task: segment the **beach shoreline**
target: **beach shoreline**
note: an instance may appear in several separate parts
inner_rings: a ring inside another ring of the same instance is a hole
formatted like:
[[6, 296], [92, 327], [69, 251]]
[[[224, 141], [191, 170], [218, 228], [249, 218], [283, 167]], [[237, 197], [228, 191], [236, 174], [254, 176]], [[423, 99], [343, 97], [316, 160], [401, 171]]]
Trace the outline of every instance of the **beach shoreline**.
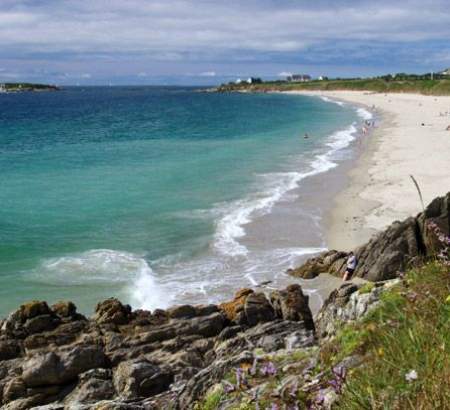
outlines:
[[[324, 92], [295, 92], [299, 94], [330, 98], [374, 111], [377, 116], [376, 128], [362, 142], [362, 151], [348, 175], [347, 186], [334, 198], [334, 205], [326, 218], [325, 223], [327, 245], [329, 249], [349, 250], [359, 246], [366, 242], [375, 234], [396, 220], [401, 220], [418, 213], [423, 209], [411, 175], [416, 179], [422, 192], [425, 205], [435, 197], [447, 193], [450, 184], [450, 133], [446, 129], [450, 122], [450, 97], [427, 96], [416, 94], [389, 94], [352, 91], [326, 91]], [[429, 165], [433, 157], [433, 167]]]

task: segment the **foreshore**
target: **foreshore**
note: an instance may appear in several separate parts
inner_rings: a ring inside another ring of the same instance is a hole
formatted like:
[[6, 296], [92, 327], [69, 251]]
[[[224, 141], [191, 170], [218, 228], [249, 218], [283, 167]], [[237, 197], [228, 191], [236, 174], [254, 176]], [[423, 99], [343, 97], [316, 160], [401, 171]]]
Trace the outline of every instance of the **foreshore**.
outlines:
[[327, 91], [325, 92], [298, 92], [305, 95], [322, 96], [352, 104], [363, 106], [375, 113], [377, 118], [375, 129], [366, 138], [362, 143], [363, 150], [349, 174], [347, 186], [338, 194], [326, 222], [327, 235], [327, 244], [330, 249], [349, 250], [361, 245], [369, 239], [374, 233], [383, 229], [395, 220], [401, 220], [416, 214], [422, 210], [422, 205], [411, 175], [415, 178], [420, 187], [425, 205], [435, 197], [445, 194], [450, 186], [450, 130], [446, 130], [450, 123], [450, 96], [427, 96], [415, 94], [390, 94], [354, 91]]

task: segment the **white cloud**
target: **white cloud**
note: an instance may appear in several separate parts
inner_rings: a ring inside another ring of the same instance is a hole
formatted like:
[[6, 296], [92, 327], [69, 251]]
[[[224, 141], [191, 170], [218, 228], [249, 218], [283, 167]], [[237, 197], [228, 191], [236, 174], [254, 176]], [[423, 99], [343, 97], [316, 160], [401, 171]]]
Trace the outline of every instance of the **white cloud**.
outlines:
[[290, 72], [285, 71], [278, 73], [278, 76], [281, 77], [287, 77], [292, 76], [292, 73]]
[[205, 71], [207, 72], [203, 72], [199, 74], [199, 76], [204, 77], [214, 77], [216, 76], [216, 72], [214, 71]]

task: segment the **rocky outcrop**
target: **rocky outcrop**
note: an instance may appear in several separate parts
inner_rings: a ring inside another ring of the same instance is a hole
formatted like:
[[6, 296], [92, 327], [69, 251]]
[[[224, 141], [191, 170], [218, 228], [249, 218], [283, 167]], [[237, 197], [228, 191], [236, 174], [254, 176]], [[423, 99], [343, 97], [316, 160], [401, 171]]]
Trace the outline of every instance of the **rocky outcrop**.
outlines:
[[[424, 211], [415, 217], [411, 217], [401, 222], [395, 222], [384, 231], [377, 234], [366, 244], [358, 248], [354, 251], [358, 261], [355, 275], [370, 281], [381, 281], [395, 278], [397, 274], [418, 263], [428, 256], [436, 255], [442, 247], [435, 230], [429, 228], [434, 223], [441, 234], [448, 236], [450, 231], [450, 192], [444, 197], [436, 198]], [[313, 278], [321, 273], [328, 273], [336, 275], [343, 275], [346, 268], [347, 253], [330, 250], [306, 261], [302, 266], [288, 271], [289, 274], [307, 279]]]
[[300, 286], [294, 285], [268, 295], [248, 289], [239, 291], [234, 300], [221, 305], [177, 306], [167, 310], [136, 311], [112, 298], [98, 304], [94, 315], [90, 320], [77, 313], [75, 305], [70, 302], [60, 302], [50, 307], [45, 302], [35, 301], [23, 305], [2, 322], [0, 336], [0, 401], [5, 409], [47, 408], [90, 409], [96, 403], [95, 408], [109, 408], [157, 409], [172, 408], [188, 409], [213, 383], [218, 381], [238, 363], [251, 363], [254, 358], [253, 350], [260, 349], [266, 352], [307, 347], [316, 343], [313, 320], [308, 305], [308, 297], [304, 295]]
[[317, 336], [321, 339], [332, 337], [343, 324], [362, 319], [365, 315], [379, 304], [381, 294], [387, 290], [400, 283], [400, 279], [394, 279], [384, 282], [370, 283], [363, 285], [359, 285], [351, 283], [345, 283], [331, 293], [324, 303], [317, 316], [315, 321]]

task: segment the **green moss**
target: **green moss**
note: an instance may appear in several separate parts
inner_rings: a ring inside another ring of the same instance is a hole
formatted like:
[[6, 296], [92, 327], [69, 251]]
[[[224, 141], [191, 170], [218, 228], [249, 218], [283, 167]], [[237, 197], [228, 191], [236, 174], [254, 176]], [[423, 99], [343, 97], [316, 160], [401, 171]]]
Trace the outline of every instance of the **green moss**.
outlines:
[[198, 403], [194, 406], [194, 410], [213, 410], [217, 409], [220, 403], [224, 397], [224, 392], [222, 387], [221, 386], [217, 386], [214, 388], [209, 392], [207, 394], [202, 402]]
[[359, 294], [364, 294], [372, 292], [373, 288], [374, 290], [375, 284], [373, 282], [369, 282], [365, 284], [359, 289]]

